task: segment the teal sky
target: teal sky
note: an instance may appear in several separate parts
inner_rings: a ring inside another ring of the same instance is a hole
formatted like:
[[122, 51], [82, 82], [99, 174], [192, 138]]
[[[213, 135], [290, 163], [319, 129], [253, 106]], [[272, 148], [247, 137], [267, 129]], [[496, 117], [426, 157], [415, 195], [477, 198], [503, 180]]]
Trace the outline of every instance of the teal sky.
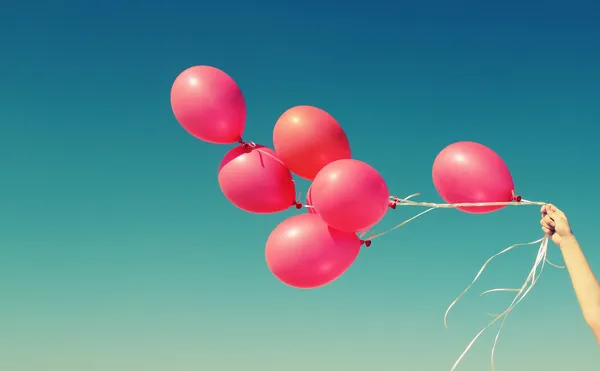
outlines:
[[[263, 247], [272, 228], [297, 210], [270, 216], [249, 215], [228, 204], [216, 183], [219, 161], [231, 147], [205, 144], [191, 137], [176, 123], [169, 106], [170, 86], [179, 72], [192, 65], [209, 64], [227, 71], [242, 87], [248, 104], [247, 139], [272, 147], [271, 131], [279, 115], [294, 105], [310, 104], [325, 109], [340, 121], [349, 137], [355, 157], [377, 168], [398, 197], [421, 191], [423, 201], [440, 202], [431, 180], [431, 165], [438, 152], [453, 141], [472, 140], [490, 146], [504, 158], [512, 172], [518, 192], [528, 200], [551, 201], [566, 212], [595, 272], [600, 274], [600, 251], [596, 234], [600, 168], [597, 160], [600, 108], [600, 7], [592, 1], [544, 2], [510, 0], [492, 5], [470, 0], [453, 4], [432, 1], [345, 3], [307, 1], [295, 4], [271, 1], [244, 2], [132, 1], [11, 3], [0, 10], [0, 369], [8, 371], [399, 371], [448, 371], [469, 341], [488, 320], [512, 300], [509, 293], [478, 297], [485, 289], [520, 285], [535, 258], [536, 247], [525, 247], [498, 260], [451, 314], [447, 331], [442, 321], [445, 308], [466, 287], [486, 258], [512, 244], [541, 238], [538, 207], [517, 207], [486, 215], [470, 215], [451, 210], [437, 210], [374, 242], [340, 280], [322, 289], [301, 292], [280, 284], [267, 270]], [[510, 316], [497, 348], [496, 371], [591, 370], [600, 362], [597, 346], [581, 315], [566, 272], [548, 266], [538, 285]], [[459, 371], [488, 370], [492, 331], [474, 346]], [[376, 230], [385, 230], [420, 211], [409, 207], [390, 212]], [[560, 252], [551, 245], [550, 260], [561, 264]]]

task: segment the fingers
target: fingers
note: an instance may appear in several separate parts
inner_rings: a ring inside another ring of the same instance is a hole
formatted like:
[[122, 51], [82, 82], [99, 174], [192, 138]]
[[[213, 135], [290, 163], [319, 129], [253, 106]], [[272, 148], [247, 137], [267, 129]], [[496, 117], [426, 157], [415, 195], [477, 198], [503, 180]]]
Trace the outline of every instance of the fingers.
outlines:
[[554, 226], [555, 228], [555, 223], [550, 216], [546, 214], [547, 215], [544, 215], [540, 221], [542, 228], [541, 228], [544, 233], [549, 236], [553, 235], [555, 233]]
[[555, 215], [565, 216], [564, 215], [564, 213], [559, 209], [553, 205], [551, 204], [547, 204], [545, 209], [546, 213], [552, 217]]
[[540, 225], [543, 227], [551, 229], [552, 228], [544, 218], [543, 217], [540, 221]]
[[544, 215], [540, 221], [540, 223], [541, 225], [550, 229], [554, 229], [556, 225], [554, 220], [549, 216], [551, 215]]

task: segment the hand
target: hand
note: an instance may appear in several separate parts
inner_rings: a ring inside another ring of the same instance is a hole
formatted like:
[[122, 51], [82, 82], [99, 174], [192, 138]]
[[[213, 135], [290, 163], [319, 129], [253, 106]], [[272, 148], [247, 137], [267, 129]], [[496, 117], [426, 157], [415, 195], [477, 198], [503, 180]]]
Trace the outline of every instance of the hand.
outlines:
[[542, 229], [547, 235], [551, 237], [552, 241], [559, 246], [560, 246], [565, 238], [572, 236], [572, 232], [567, 218], [563, 212], [551, 204], [547, 204], [541, 207], [542, 218], [540, 222]]

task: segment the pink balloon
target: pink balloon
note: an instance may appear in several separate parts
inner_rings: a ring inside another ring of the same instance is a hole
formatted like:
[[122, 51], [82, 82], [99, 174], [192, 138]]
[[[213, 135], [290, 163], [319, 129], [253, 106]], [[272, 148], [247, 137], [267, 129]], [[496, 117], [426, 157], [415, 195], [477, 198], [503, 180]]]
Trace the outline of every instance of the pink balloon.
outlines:
[[367, 230], [381, 220], [386, 213], [389, 205], [389, 194], [387, 186], [383, 178], [374, 168], [363, 162], [352, 159], [346, 159], [333, 162], [324, 167], [318, 174], [311, 185], [311, 197], [315, 210], [327, 224], [336, 229], [348, 232], [354, 232]]
[[[313, 206], [311, 192], [311, 188], [309, 187], [306, 198], [306, 206]], [[307, 210], [309, 214], [316, 214], [315, 208], [313, 207], [307, 207]], [[366, 230], [362, 230], [356, 231], [359, 233], [357, 234], [367, 233], [371, 230], [369, 229], [364, 229]]]
[[254, 213], [272, 213], [282, 211], [296, 204], [296, 196], [295, 186], [291, 173], [276, 156], [275, 152], [268, 148], [260, 145], [253, 147], [243, 145], [233, 148], [224, 156], [219, 168], [218, 179], [221, 190], [227, 199], [236, 206], [243, 210]]
[[[306, 206], [313, 206], [311, 192], [311, 188], [309, 187], [306, 198]], [[307, 212], [310, 214], [316, 214], [315, 208], [313, 207], [307, 207]], [[361, 230], [357, 231], [359, 235], [365, 233], [367, 233], [371, 230], [369, 229], [364, 229], [366, 230]]]
[[244, 131], [246, 118], [246, 106], [242, 92], [234, 80], [224, 72], [216, 68], [208, 66], [197, 66], [186, 69], [174, 81], [171, 91], [171, 107], [176, 118], [183, 128], [192, 135], [206, 142], [220, 144], [229, 144], [239, 141]]
[[[309, 206], [313, 206], [311, 192], [311, 187], [309, 187], [306, 197], [306, 205]], [[307, 209], [308, 213], [312, 214], [316, 214], [314, 207], [307, 207]]]
[[274, 229], [268, 239], [265, 252], [267, 264], [272, 273], [282, 282], [293, 287], [307, 289], [321, 287], [339, 278], [353, 263], [359, 254], [361, 242], [354, 233], [341, 232], [330, 227], [316, 214], [298, 214], [285, 220]]
[[[514, 191], [514, 184], [510, 171], [500, 156], [489, 148], [481, 144], [473, 142], [457, 142], [446, 147], [439, 153], [434, 162], [432, 174], [435, 187], [440, 196], [448, 203], [475, 203], [498, 202], [512, 202]], [[465, 212], [478, 214], [492, 212], [500, 209], [505, 206], [487, 206], [483, 207], [459, 207], [458, 209]]]
[[326, 165], [337, 160], [351, 158], [350, 144], [344, 131], [335, 119], [328, 113], [318, 108], [310, 106], [296, 106], [283, 113], [276, 123], [273, 134], [273, 140], [275, 151], [290, 170], [301, 177], [310, 180], [314, 179], [318, 172]]

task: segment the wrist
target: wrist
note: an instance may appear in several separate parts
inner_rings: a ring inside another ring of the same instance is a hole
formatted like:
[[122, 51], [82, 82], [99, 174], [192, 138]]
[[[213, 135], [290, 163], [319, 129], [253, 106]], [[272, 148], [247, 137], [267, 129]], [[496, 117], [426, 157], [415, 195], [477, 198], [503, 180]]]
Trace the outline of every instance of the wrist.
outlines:
[[559, 245], [560, 248], [566, 247], [574, 242], [576, 242], [576, 240], [575, 236], [571, 233], [568, 233], [570, 234], [561, 237], [561, 241]]

